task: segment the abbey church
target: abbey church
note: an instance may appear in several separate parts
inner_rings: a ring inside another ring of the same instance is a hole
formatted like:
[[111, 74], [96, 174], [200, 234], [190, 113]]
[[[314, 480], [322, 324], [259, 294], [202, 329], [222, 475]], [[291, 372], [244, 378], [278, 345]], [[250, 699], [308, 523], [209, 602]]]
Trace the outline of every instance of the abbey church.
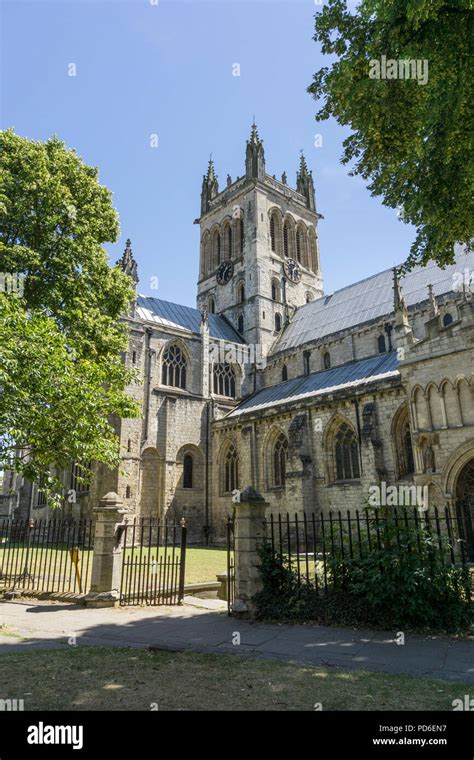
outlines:
[[[141, 404], [142, 418], [117, 423], [124, 463], [118, 472], [98, 466], [88, 491], [78, 490], [76, 503], [66, 506], [75, 516], [90, 515], [103, 494], [116, 490], [130, 514], [177, 519], [186, 517], [194, 541], [219, 540], [239, 489], [252, 485], [266, 498], [269, 512], [305, 513], [363, 507], [373, 484], [410, 484], [427, 487], [429, 509], [438, 505], [470, 516], [467, 538], [474, 553], [474, 256], [459, 249], [455, 264], [443, 270], [432, 264], [400, 276], [397, 270], [385, 270], [328, 295], [324, 292], [318, 237], [318, 214], [313, 177], [302, 155], [295, 187], [267, 173], [263, 143], [254, 124], [246, 148], [244, 175], [220, 188], [212, 160], [203, 179], [200, 212], [200, 261], [196, 309], [139, 294], [126, 318], [131, 332], [126, 362], [139, 370], [140, 380], [129, 391]], [[24, 482], [13, 507], [23, 516], [42, 517], [48, 510], [39, 488]], [[120, 264], [139, 286], [139, 270], [128, 240]], [[64, 475], [65, 488], [75, 487], [75, 467]]]

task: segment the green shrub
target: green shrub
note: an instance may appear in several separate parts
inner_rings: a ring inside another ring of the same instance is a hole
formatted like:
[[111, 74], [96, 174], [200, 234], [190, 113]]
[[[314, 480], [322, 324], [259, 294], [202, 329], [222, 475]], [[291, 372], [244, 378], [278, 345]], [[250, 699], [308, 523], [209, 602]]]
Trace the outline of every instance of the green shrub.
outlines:
[[299, 581], [287, 558], [275, 557], [268, 543], [262, 546], [260, 571], [263, 579], [263, 589], [255, 598], [259, 617], [264, 618], [307, 621], [311, 620], [323, 624], [331, 624], [453, 632], [467, 629], [471, 621], [469, 598], [469, 586], [470, 580], [468, 568], [449, 564], [446, 560], [450, 548], [446, 539], [434, 538], [422, 523], [417, 526], [396, 524], [389, 515], [377, 520], [377, 535], [358, 543], [350, 557], [348, 537], [327, 560], [329, 586], [325, 595], [306, 579]]

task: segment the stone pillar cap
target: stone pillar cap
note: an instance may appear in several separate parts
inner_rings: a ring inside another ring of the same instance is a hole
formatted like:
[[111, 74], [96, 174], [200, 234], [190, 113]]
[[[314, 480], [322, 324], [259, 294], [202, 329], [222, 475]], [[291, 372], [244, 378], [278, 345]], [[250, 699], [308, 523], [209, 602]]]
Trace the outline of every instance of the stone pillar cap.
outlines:
[[117, 493], [113, 492], [108, 492], [100, 501], [98, 507], [96, 507], [96, 510], [117, 510], [126, 511], [123, 507], [123, 500], [119, 497]]
[[240, 503], [259, 502], [265, 502], [264, 497], [252, 486], [247, 486], [240, 494]]

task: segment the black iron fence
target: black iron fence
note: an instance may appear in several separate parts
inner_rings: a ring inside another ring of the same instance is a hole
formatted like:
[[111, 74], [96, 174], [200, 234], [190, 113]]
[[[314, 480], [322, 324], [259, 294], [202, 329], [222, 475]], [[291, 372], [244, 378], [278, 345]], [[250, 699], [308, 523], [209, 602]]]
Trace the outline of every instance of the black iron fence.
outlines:
[[325, 593], [344, 581], [344, 563], [350, 560], [362, 559], [375, 551], [384, 551], [396, 547], [407, 556], [415, 554], [425, 557], [427, 562], [434, 560], [449, 565], [467, 568], [472, 560], [470, 552], [468, 516], [454, 515], [447, 508], [439, 511], [436, 507], [423, 513], [417, 509], [390, 508], [390, 510], [372, 510], [334, 511], [327, 514], [292, 515], [288, 514], [271, 515], [267, 522], [267, 534], [273, 555], [292, 573], [298, 585], [310, 582], [318, 592]]
[[92, 564], [94, 525], [92, 520], [79, 519], [74, 521], [65, 519], [42, 520], [36, 521], [27, 519], [22, 520], [6, 518], [0, 521], [0, 586], [1, 590], [86, 593], [89, 589]]
[[184, 596], [187, 528], [184, 520], [179, 524], [163, 523], [153, 518], [143, 518], [135, 517], [132, 522], [125, 525], [123, 535], [123, 555], [120, 597], [120, 605], [139, 605], [180, 604]]

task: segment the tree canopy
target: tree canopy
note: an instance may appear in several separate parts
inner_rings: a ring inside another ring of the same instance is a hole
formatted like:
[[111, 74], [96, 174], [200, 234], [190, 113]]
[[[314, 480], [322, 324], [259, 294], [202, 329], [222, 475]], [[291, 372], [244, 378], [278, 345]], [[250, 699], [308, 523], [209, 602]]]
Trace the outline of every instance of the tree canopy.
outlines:
[[30, 141], [9, 130], [0, 133], [0, 272], [16, 274], [0, 292], [0, 469], [11, 467], [31, 480], [40, 480], [58, 496], [59, 483], [47, 478], [49, 469], [97, 460], [113, 467], [120, 463], [119, 442], [112, 425], [113, 418], [137, 416], [138, 408], [125, 389], [133, 376], [122, 361], [127, 346], [127, 329], [120, 317], [127, 311], [134, 294], [131, 280], [118, 266], [110, 267], [103, 243], [117, 240], [119, 226], [110, 191], [99, 184], [97, 169], [88, 165], [55, 136], [43, 143]]
[[340, 125], [349, 127], [351, 132], [343, 144], [342, 163], [350, 166], [351, 172], [367, 181], [372, 195], [381, 196], [385, 206], [402, 209], [401, 218], [416, 226], [416, 236], [404, 268], [434, 260], [442, 266], [453, 262], [455, 242], [471, 247], [474, 223], [473, 193], [474, 179], [472, 98], [474, 71], [472, 44], [474, 29], [472, 0], [361, 0], [354, 12], [349, 11], [346, 0], [328, 0], [316, 18], [314, 40], [320, 43], [323, 54], [337, 57], [331, 64], [320, 69], [308, 89], [320, 103], [317, 121], [334, 117]]

